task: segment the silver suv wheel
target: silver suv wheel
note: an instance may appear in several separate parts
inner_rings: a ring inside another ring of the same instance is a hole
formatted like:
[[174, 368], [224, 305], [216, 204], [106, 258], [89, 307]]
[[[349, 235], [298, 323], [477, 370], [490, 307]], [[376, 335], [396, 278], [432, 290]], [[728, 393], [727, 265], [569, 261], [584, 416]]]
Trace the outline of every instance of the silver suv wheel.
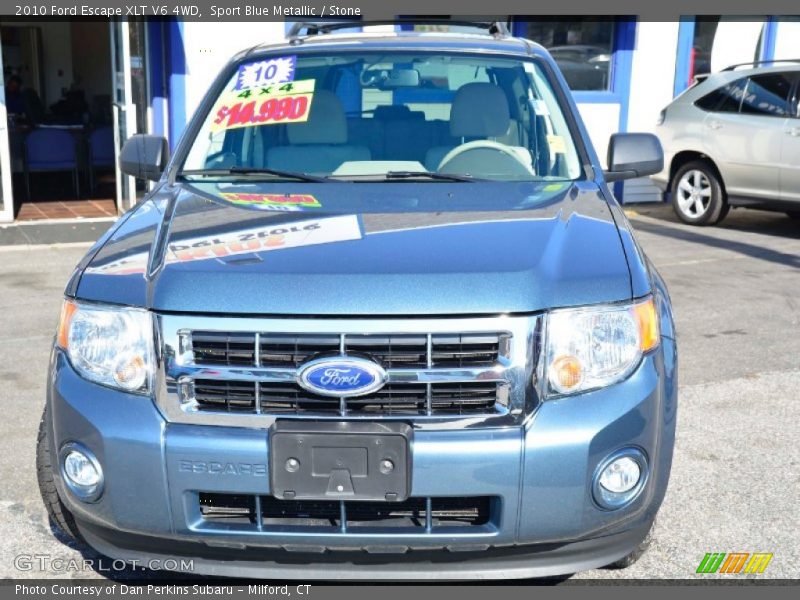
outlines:
[[718, 223], [727, 215], [729, 208], [722, 183], [715, 168], [707, 160], [695, 160], [681, 165], [674, 174], [670, 184], [671, 199], [674, 211], [681, 221], [694, 225], [709, 225]]
[[704, 215], [708, 210], [712, 193], [711, 184], [709, 180], [701, 170], [691, 170], [684, 173], [678, 182], [677, 189], [677, 201], [679, 209], [687, 216], [693, 219], [697, 219]]

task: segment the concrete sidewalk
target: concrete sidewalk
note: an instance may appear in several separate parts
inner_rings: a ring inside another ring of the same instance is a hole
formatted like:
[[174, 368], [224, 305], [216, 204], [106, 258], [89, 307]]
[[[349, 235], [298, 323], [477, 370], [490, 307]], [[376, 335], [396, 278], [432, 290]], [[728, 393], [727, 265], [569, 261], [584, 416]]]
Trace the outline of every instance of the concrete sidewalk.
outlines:
[[0, 248], [11, 246], [25, 246], [77, 244], [88, 245], [97, 240], [117, 219], [93, 219], [79, 220], [75, 219], [54, 221], [48, 221], [22, 222], [4, 225], [0, 225]]

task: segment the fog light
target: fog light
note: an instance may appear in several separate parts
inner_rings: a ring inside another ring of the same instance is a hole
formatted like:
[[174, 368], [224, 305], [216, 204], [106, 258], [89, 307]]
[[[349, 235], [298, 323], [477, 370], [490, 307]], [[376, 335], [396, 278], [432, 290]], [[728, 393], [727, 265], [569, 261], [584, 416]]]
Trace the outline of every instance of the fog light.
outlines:
[[629, 457], [622, 457], [611, 462], [601, 473], [599, 482], [602, 487], [611, 492], [616, 493], [623, 493], [632, 489], [638, 482], [641, 474], [641, 470], [637, 462]]
[[99, 463], [96, 458], [88, 449], [77, 443], [68, 443], [63, 446], [60, 453], [62, 477], [65, 484], [71, 492], [81, 500], [89, 502], [97, 500], [102, 493], [103, 481], [103, 473]]
[[90, 460], [82, 452], [75, 450], [71, 450], [66, 456], [64, 460], [64, 469], [67, 476], [71, 481], [77, 485], [84, 487], [89, 487], [97, 485], [100, 480], [100, 475]]
[[593, 493], [595, 501], [603, 508], [611, 510], [620, 508], [634, 500], [643, 488], [647, 477], [647, 462], [645, 456], [640, 450], [633, 448], [628, 448], [616, 452], [608, 457], [600, 465], [596, 472], [593, 483]]

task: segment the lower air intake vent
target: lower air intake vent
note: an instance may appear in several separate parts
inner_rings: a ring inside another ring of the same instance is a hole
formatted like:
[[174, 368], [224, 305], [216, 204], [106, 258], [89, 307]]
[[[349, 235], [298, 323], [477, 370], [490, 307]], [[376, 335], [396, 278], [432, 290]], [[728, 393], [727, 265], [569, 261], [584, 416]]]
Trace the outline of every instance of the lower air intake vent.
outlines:
[[[278, 528], [294, 527], [299, 528], [318, 527], [344, 529], [352, 527], [390, 527], [394, 529], [415, 528], [425, 531], [446, 527], [474, 527], [486, 525], [491, 521], [492, 504], [496, 499], [488, 496], [432, 498], [419, 497], [396, 503], [392, 502], [288, 501], [265, 496], [207, 493], [199, 493], [200, 511], [204, 521], [210, 524], [239, 525], [250, 525], [263, 531]], [[343, 518], [347, 528], [342, 528]]]

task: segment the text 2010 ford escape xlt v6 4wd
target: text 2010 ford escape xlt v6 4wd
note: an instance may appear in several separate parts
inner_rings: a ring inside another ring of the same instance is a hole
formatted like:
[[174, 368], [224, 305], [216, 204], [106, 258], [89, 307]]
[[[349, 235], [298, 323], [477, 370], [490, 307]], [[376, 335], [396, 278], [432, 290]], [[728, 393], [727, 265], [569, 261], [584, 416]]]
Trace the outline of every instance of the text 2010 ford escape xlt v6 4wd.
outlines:
[[667, 485], [673, 448], [677, 398], [675, 334], [666, 287], [639, 247], [606, 182], [658, 172], [663, 160], [657, 140], [646, 134], [616, 135], [610, 142], [608, 169], [604, 174], [561, 75], [545, 49], [497, 29], [471, 34], [355, 34], [328, 32], [329, 24], [284, 45], [255, 48], [236, 57], [219, 76], [166, 166], [163, 139], [136, 135], [122, 148], [121, 165], [131, 175], [159, 181], [146, 200], [126, 214], [85, 256], [69, 282], [54, 348], [38, 453], [40, 485], [50, 516], [61, 528], [109, 557], [133, 560], [191, 556], [195, 573], [302, 578], [447, 579], [552, 575], [632, 561], [643, 551]]

